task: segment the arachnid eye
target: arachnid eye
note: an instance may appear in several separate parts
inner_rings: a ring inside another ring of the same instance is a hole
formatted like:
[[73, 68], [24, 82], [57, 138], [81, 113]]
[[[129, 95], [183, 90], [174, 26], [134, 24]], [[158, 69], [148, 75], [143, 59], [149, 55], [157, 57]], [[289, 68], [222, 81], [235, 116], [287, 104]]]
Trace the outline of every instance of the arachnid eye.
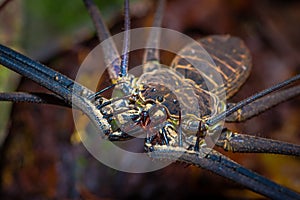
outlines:
[[148, 117], [149, 115], [148, 111], [142, 111], [142, 114], [141, 112], [142, 117]]
[[151, 91], [152, 92], [156, 92], [158, 90], [156, 88], [152, 88]]
[[164, 101], [164, 97], [162, 96], [158, 96], [157, 99], [157, 101], [162, 102]]
[[177, 99], [173, 99], [173, 103], [176, 104], [178, 103], [178, 100]]

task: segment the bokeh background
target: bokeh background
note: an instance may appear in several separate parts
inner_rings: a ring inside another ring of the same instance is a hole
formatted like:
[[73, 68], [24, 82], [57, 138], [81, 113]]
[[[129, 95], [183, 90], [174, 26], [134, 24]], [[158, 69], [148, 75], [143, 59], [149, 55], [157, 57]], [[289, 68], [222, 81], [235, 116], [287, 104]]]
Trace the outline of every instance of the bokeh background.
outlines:
[[[260, 199], [264, 197], [254, 193], [233, 182], [201, 169], [183, 164], [177, 163], [158, 171], [144, 174], [133, 174], [116, 171], [101, 164], [88, 153], [78, 138], [70, 109], [50, 105], [13, 104], [0, 102], [1, 145], [0, 150], [0, 199], [154, 199], [174, 198], [172, 199], [217, 197], [221, 199]], [[244, 86], [230, 101], [235, 102], [292, 76], [300, 72], [300, 2], [279, 0], [248, 1], [242, 0], [169, 0], [166, 5], [163, 26], [197, 38], [213, 34], [229, 34], [242, 38], [250, 49], [253, 59], [252, 73]], [[0, 7], [0, 43], [14, 48], [70, 77], [74, 78], [81, 63], [90, 50], [98, 44], [94, 29], [83, 3], [79, 0], [68, 1], [50, 0], [10, 0], [5, 7]], [[300, 109], [299, 98], [295, 98], [264, 113], [244, 123], [234, 124], [226, 124], [227, 127], [241, 132], [300, 144]], [[280, 184], [300, 192], [300, 161], [297, 157], [261, 154], [236, 154], [225, 152], [220, 151], [244, 166], [257, 172]], [[0, 91], [47, 91], [29, 80], [22, 77], [0, 66]], [[154, 1], [144, 0], [131, 1], [132, 27], [151, 26], [155, 7]], [[122, 0], [97, 2], [112, 32], [117, 33], [123, 30]], [[141, 62], [141, 55], [129, 58], [132, 65]], [[166, 56], [162, 58], [166, 63], [173, 58]]]

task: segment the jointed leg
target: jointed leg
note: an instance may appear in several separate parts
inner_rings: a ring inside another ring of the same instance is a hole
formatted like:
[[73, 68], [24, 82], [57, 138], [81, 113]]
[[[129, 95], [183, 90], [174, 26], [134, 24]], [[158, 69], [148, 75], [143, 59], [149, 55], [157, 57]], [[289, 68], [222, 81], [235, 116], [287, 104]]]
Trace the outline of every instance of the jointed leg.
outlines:
[[[108, 69], [109, 75], [111, 80], [116, 80], [118, 77], [120, 73], [120, 66], [121, 60], [118, 52], [113, 40], [108, 40], [108, 42], [104, 43], [103, 44], [103, 51], [106, 65], [109, 65]], [[90, 14], [94, 24], [100, 42], [102, 42], [110, 37], [111, 37], [110, 32], [109, 32], [107, 27], [103, 20], [103, 18], [98, 8], [93, 1], [94, 0], [84, 0], [85, 5]]]
[[60, 105], [58, 106], [72, 107], [72, 105], [66, 102], [60, 97], [54, 94], [41, 93], [31, 92], [33, 93], [17, 92], [1, 92], [0, 95], [0, 101], [8, 101], [18, 103], [30, 103], [45, 104]]
[[[220, 113], [214, 117], [206, 121], [205, 125], [211, 126], [216, 124], [222, 120], [225, 119], [234, 113], [239, 111], [241, 109], [260, 99], [265, 99], [263, 98], [269, 99], [266, 96], [287, 86], [295, 82], [300, 80], [300, 74], [298, 74], [286, 80], [266, 89], [259, 92], [235, 104], [231, 104], [225, 111]], [[284, 94], [281, 95], [281, 92], [288, 91], [288, 89], [284, 90], [281, 90], [283, 91], [277, 93], [279, 99], [279, 96], [283, 96], [283, 100], [279, 101], [279, 103], [289, 98], [284, 97]], [[255, 113], [257, 114], [259, 113], [258, 111], [262, 112], [263, 111], [271, 107], [272, 106], [265, 106], [268, 108], [264, 108], [262, 107]], [[287, 95], [293, 95], [293, 92], [287, 92], [286, 96]], [[295, 89], [297, 94], [299, 93], [299, 89]], [[276, 98], [275, 101], [274, 105], [278, 104]], [[272, 99], [268, 101], [272, 102]], [[255, 116], [255, 114], [253, 115], [250, 116]], [[202, 127], [204, 128], [203, 131], [206, 127]], [[228, 121], [230, 121], [229, 118]]]
[[[143, 63], [144, 63], [143, 70], [144, 74], [146, 72], [150, 72], [154, 70], [159, 68], [159, 51], [160, 33], [161, 35], [160, 29], [152, 29], [152, 30], [149, 34], [147, 41], [147, 47], [154, 47], [152, 48], [147, 48], [145, 51]], [[162, 20], [163, 16], [163, 12], [164, 8], [165, 0], [159, 0], [157, 7], [157, 8], [152, 26], [155, 27], [161, 27]]]
[[226, 157], [218, 152], [208, 148], [201, 148], [199, 152], [192, 152], [180, 147], [169, 147], [157, 145], [153, 147], [153, 151], [149, 152], [149, 156], [155, 159], [173, 160], [177, 160], [186, 163], [195, 165], [204, 169], [206, 169], [240, 184], [253, 191], [259, 193], [268, 197], [272, 199], [299, 199], [300, 197], [297, 193], [285, 187], [281, 186], [274, 182], [256, 173], [245, 168], [239, 164]]
[[[239, 122], [247, 120], [277, 105], [294, 97], [299, 95], [300, 93], [300, 86], [295, 86], [290, 88], [282, 90], [277, 92], [261, 98], [243, 107], [226, 118], [226, 122]], [[235, 105], [236, 104], [228, 104], [229, 108]]]
[[227, 151], [247, 153], [271, 153], [276, 154], [289, 155], [300, 156], [300, 145], [293, 144], [276, 140], [269, 139], [260, 137], [242, 134], [237, 133], [227, 129], [224, 129], [221, 134], [216, 144], [216, 146], [218, 146], [222, 148]]
[[14, 71], [36, 82], [40, 85], [46, 88], [55, 93], [61, 97], [67, 102], [71, 104], [72, 100], [72, 94], [76, 94], [80, 95], [84, 91], [87, 93], [93, 93], [87, 89], [73, 80], [55, 71], [44, 65], [32, 60], [29, 58], [7, 47], [0, 45], [0, 64], [1, 64]]

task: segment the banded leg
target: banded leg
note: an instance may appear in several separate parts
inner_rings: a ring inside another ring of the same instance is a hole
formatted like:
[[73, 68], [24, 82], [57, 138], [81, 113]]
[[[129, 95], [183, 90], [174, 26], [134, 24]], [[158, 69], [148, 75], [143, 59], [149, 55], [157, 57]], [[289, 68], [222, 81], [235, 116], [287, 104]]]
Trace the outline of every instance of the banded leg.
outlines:
[[[294, 97], [299, 95], [300, 93], [300, 86], [295, 86], [290, 88], [282, 90], [277, 92], [261, 98], [243, 107], [226, 118], [226, 122], [240, 122], [245, 121], [253, 117], [258, 115], [263, 112], [283, 102], [293, 98]], [[234, 106], [236, 104], [228, 104], [229, 108]]]
[[216, 141], [216, 146], [220, 147], [227, 151], [237, 152], [244, 153], [268, 153], [285, 155], [289, 155], [300, 156], [300, 145], [293, 144], [276, 140], [269, 139], [256, 136], [254, 136], [242, 134], [237, 133], [227, 129], [224, 129], [221, 134], [217, 142]]
[[[159, 60], [160, 60], [159, 55], [159, 51], [160, 33], [161, 35], [160, 29], [152, 29], [152, 30], [149, 34], [147, 41], [147, 47], [155, 47], [153, 48], [147, 48], [145, 51], [143, 62], [144, 63], [143, 67], [143, 71], [144, 73], [154, 71], [152, 70], [159, 69], [160, 65]], [[163, 15], [165, 0], [159, 0], [157, 6], [152, 27], [161, 27]]]
[[156, 159], [173, 160], [173, 161], [177, 160], [185, 163], [192, 164], [215, 173], [223, 177], [227, 178], [236, 182], [253, 191], [263, 195], [272, 199], [300, 199], [300, 194], [297, 193], [270, 180], [252, 171], [245, 168], [239, 164], [221, 154], [220, 153], [208, 148], [201, 148], [199, 152], [189, 151], [183, 148], [164, 146], [155, 145], [152, 152], [148, 152], [148, 155], [152, 158]]

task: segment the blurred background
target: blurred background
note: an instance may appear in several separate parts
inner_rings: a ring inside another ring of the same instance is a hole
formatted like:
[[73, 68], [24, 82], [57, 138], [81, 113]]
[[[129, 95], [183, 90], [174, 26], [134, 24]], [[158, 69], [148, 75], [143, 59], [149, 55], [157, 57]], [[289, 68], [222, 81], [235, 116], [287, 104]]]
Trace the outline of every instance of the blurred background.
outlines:
[[[199, 198], [216, 197], [222, 199], [259, 199], [264, 198], [233, 182], [201, 169], [183, 164], [177, 163], [155, 172], [140, 174], [132, 174], [117, 171], [101, 164], [88, 153], [78, 138], [70, 109], [49, 105], [13, 104], [1, 102], [0, 107], [0, 187], [1, 199], [130, 199], [137, 198], [141, 199], [166, 198], [180, 199], [194, 197]], [[236, 102], [300, 72], [300, 2], [279, 0], [250, 1], [236, 0], [169, 0], [166, 5], [163, 23], [163, 27], [176, 30], [195, 38], [199, 38], [213, 34], [228, 34], [242, 38], [250, 49], [253, 59], [252, 73], [244, 86], [230, 101]], [[13, 48], [49, 66], [74, 79], [78, 68], [85, 57], [98, 42], [92, 23], [81, 0], [66, 1], [52, 0], [9, 0], [5, 6], [0, 6], [0, 43]], [[299, 98], [295, 98], [266, 112], [244, 123], [225, 125], [240, 132], [300, 144], [300, 109]], [[261, 154], [235, 154], [220, 151], [244, 166], [255, 171], [284, 186], [300, 192], [300, 161], [297, 157]], [[21, 77], [1, 66], [0, 71], [0, 91], [47, 91], [29, 80]], [[122, 0], [96, 1], [113, 34], [123, 31]], [[155, 8], [155, 1], [143, 0], [131, 1], [132, 28], [151, 25]], [[132, 64], [141, 63], [141, 55], [129, 58]], [[166, 62], [173, 58], [163, 57]], [[5, 0], [0, 0], [0, 5], [4, 5]]]

